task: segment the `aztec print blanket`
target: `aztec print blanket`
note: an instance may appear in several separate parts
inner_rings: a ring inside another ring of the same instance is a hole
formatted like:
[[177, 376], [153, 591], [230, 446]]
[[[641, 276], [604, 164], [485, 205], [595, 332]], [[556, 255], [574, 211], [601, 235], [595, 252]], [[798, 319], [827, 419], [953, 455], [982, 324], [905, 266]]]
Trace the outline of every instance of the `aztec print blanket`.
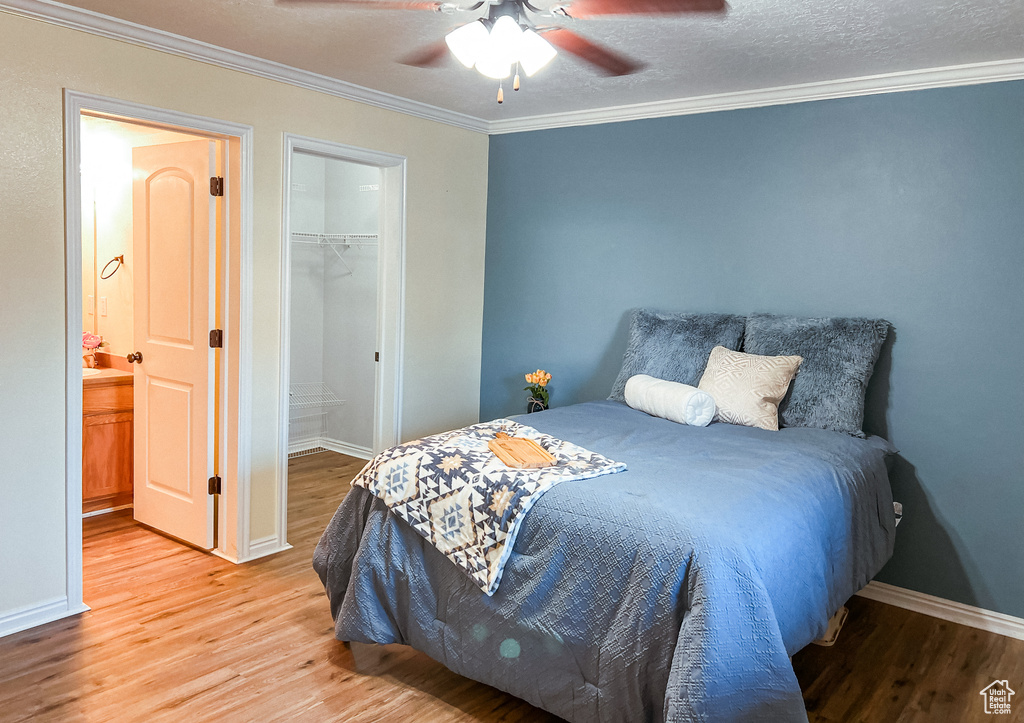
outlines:
[[[369, 490], [438, 550], [469, 575], [488, 596], [498, 588], [504, 565], [511, 553], [520, 524], [528, 511], [546, 491], [562, 481], [587, 479], [625, 470], [627, 466], [508, 419], [498, 419], [402, 444], [382, 452], [369, 462], [351, 484]], [[538, 469], [509, 468], [487, 448], [497, 432], [533, 439], [555, 457], [556, 465]]]

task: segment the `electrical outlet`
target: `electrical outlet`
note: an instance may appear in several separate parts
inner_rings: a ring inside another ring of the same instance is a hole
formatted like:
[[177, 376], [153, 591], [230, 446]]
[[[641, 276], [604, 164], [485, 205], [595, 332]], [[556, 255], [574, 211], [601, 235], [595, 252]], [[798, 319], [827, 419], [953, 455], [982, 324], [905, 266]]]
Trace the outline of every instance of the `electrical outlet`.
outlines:
[[107, 315], [107, 297], [103, 296], [99, 298], [99, 310], [101, 316], [106, 317]]
[[88, 295], [87, 299], [88, 315], [95, 315], [95, 299], [94, 295]]

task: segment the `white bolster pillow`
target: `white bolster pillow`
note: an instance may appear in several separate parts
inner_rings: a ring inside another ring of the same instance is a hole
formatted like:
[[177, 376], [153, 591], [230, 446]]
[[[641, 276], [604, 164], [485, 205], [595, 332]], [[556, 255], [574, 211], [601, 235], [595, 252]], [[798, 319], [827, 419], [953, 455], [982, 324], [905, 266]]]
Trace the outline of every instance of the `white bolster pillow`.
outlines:
[[643, 374], [632, 376], [627, 382], [625, 388], [625, 401], [631, 407], [651, 415], [667, 419], [679, 423], [697, 426], [707, 426], [715, 416], [716, 408], [714, 398], [708, 393], [691, 386], [675, 382], [662, 380]]

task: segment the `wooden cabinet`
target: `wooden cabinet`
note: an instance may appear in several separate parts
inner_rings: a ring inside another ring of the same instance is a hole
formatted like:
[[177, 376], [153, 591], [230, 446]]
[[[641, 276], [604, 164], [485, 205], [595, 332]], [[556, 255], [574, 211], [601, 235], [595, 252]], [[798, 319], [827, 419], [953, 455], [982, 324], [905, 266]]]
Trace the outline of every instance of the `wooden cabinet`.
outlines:
[[83, 450], [82, 469], [83, 491], [83, 513], [130, 504], [133, 497], [133, 379], [131, 375], [110, 370], [109, 374], [83, 379]]

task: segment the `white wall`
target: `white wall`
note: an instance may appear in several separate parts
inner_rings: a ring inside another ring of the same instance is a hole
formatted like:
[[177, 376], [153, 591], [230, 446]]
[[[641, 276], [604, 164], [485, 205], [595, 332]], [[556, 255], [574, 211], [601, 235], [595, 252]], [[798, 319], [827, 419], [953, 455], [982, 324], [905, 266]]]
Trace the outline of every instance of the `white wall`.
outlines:
[[[290, 370], [291, 384], [322, 382], [323, 368], [323, 338], [324, 274], [323, 251], [318, 247], [293, 243], [291, 250], [291, 311]], [[324, 229], [325, 162], [323, 158], [308, 154], [294, 154], [292, 161], [292, 188], [289, 193], [291, 230], [295, 232], [322, 233]]]
[[[323, 332], [324, 316], [324, 253], [320, 247], [302, 244], [291, 244], [291, 291], [290, 384], [317, 384], [323, 382], [324, 340]], [[325, 159], [311, 154], [297, 153], [292, 156], [292, 187], [288, 191], [291, 231], [305, 233], [322, 233], [324, 229]], [[290, 438], [307, 442], [319, 439], [323, 428], [322, 408], [300, 408], [289, 409], [290, 427]], [[318, 440], [308, 446], [319, 446]]]
[[[87, 331], [101, 335], [110, 345], [104, 350], [121, 355], [132, 352], [133, 333], [132, 220], [132, 146], [128, 139], [116, 134], [113, 123], [82, 121], [82, 219], [83, 275], [90, 273], [90, 283], [83, 291], [83, 317], [88, 320]], [[123, 254], [127, 263], [106, 280], [99, 279], [99, 273], [108, 261]], [[101, 308], [101, 299], [106, 299], [106, 315]]]
[[[0, 120], [0, 196], [3, 200], [0, 276], [0, 414], [5, 421], [0, 448], [0, 630], [16, 611], [56, 604], [66, 595], [65, 467], [80, 461], [65, 459], [65, 295], [62, 91], [66, 88], [251, 125], [254, 129], [254, 306], [252, 438], [251, 539], [276, 533], [281, 405], [288, 403], [279, 396], [281, 234], [283, 134], [287, 132], [407, 156], [407, 241], [403, 439], [478, 421], [488, 145], [487, 136], [76, 31], [0, 12], [0, 97], [5, 99]], [[463, 380], [439, 406], [434, 379], [442, 374]]]
[[381, 172], [379, 168], [331, 158], [326, 160], [325, 202], [325, 229], [331, 233], [377, 234], [379, 230], [379, 219]]

